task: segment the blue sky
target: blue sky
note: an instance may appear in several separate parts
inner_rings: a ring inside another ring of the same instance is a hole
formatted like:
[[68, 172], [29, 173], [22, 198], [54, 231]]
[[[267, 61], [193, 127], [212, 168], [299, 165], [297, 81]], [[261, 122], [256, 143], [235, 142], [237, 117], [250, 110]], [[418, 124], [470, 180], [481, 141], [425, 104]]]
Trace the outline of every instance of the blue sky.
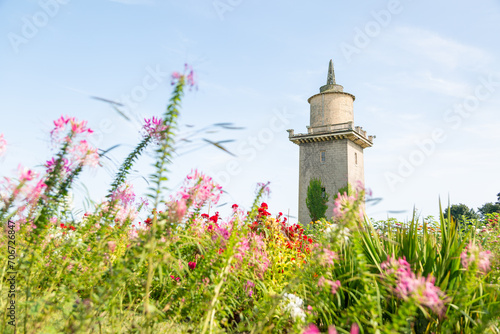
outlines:
[[[87, 187], [95, 201], [103, 196], [115, 169], [140, 138], [140, 119], [162, 113], [171, 90], [168, 74], [190, 63], [196, 71], [199, 89], [186, 93], [180, 120], [180, 138], [190, 135], [188, 124], [200, 129], [215, 123], [229, 122], [246, 129], [199, 134], [194, 146], [181, 143], [170, 172], [172, 190], [192, 168], [198, 168], [221, 180], [227, 193], [223, 202], [248, 205], [252, 202], [256, 183], [271, 181], [270, 210], [297, 216], [298, 170], [298, 147], [288, 141], [287, 128], [304, 133], [309, 122], [308, 98], [317, 93], [326, 80], [328, 61], [333, 58], [338, 83], [355, 96], [355, 123], [376, 136], [374, 147], [365, 150], [365, 182], [382, 202], [368, 208], [368, 214], [374, 218], [409, 217], [414, 206], [424, 216], [438, 214], [438, 201], [466, 204], [474, 208], [496, 199], [500, 186], [498, 172], [500, 165], [500, 65], [499, 61], [500, 5], [499, 1], [396, 1], [344, 2], [337, 1], [161, 0], [87, 0], [0, 1], [0, 129], [9, 144], [7, 153], [0, 159], [0, 176], [13, 175], [16, 165], [37, 166], [50, 158], [49, 135], [52, 121], [64, 113], [87, 121], [97, 133], [93, 141], [104, 149], [120, 143], [100, 170], [87, 171], [75, 189], [76, 196], [83, 196]], [[151, 158], [145, 155], [130, 178], [139, 192], [145, 189]], [[131, 121], [127, 121], [106, 104], [89, 97], [98, 96], [124, 103]], [[234, 157], [212, 147], [202, 145], [201, 137], [213, 140], [234, 139], [225, 146], [238, 156]]]

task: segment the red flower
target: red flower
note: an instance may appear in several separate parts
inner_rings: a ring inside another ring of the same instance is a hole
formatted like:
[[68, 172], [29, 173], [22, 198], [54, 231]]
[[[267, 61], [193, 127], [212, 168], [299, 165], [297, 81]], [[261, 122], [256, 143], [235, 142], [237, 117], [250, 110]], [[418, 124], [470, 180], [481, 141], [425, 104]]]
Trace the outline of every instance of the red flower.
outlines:
[[209, 217], [209, 215], [205, 213], [201, 214], [201, 217], [205, 219], [208, 219]]
[[196, 266], [196, 262], [189, 262], [188, 265], [191, 270], [194, 270]]
[[232, 207], [233, 210], [235, 210], [239, 207], [238, 206], [237, 204], [233, 204]]
[[150, 225], [152, 220], [151, 218], [147, 218], [144, 222], [146, 225]]
[[215, 222], [216, 224], [219, 219], [219, 212], [216, 212], [215, 215], [214, 214], [211, 218], [210, 216], [210, 221], [214, 222], [214, 224]]
[[268, 208], [268, 205], [267, 204], [263, 202], [260, 207], [265, 210], [269, 209]]

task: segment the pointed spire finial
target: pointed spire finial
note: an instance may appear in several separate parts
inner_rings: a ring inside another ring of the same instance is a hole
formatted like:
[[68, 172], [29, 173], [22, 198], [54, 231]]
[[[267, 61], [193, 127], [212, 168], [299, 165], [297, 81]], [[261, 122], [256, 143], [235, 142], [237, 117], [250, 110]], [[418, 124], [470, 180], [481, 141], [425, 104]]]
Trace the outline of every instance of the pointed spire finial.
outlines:
[[335, 77], [333, 62], [333, 61], [334, 60], [330, 59], [328, 72], [327, 81], [326, 85], [334, 85], [336, 84]]

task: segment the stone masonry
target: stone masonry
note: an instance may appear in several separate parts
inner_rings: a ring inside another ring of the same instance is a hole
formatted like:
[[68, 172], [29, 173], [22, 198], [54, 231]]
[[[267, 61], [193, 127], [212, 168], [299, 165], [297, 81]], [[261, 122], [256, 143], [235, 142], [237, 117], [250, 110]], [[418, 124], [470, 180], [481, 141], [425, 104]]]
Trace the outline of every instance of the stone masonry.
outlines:
[[373, 145], [373, 136], [369, 136], [358, 126], [354, 126], [353, 104], [355, 96], [344, 91], [342, 86], [336, 84], [332, 59], [330, 61], [326, 85], [320, 87], [320, 93], [309, 98], [310, 108], [310, 125], [306, 134], [294, 134], [294, 130], [287, 130], [289, 134], [289, 140], [300, 146], [299, 169], [299, 222], [305, 224], [310, 222], [309, 212], [306, 205], [307, 189], [311, 178], [320, 178], [326, 191], [330, 196], [329, 208], [327, 212], [327, 218], [331, 218], [333, 211], [333, 197], [340, 189], [349, 183], [354, 186], [358, 180], [364, 183], [364, 166], [363, 149]]

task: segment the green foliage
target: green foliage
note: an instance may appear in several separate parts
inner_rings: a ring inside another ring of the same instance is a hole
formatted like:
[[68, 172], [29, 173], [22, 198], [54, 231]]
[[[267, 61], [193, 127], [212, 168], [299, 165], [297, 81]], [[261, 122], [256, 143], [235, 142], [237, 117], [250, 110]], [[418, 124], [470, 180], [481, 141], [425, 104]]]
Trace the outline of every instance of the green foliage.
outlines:
[[324, 190], [323, 184], [320, 179], [315, 178], [311, 179], [307, 190], [306, 205], [309, 211], [310, 218], [314, 222], [322, 218], [325, 218], [325, 214], [328, 207], [327, 203], [329, 199], [329, 195]]
[[488, 214], [496, 213], [500, 213], [500, 203], [493, 203], [489, 202], [491, 203], [486, 203], [481, 207], [478, 210], [480, 214], [484, 217]]
[[339, 194], [344, 195], [342, 194], [346, 194], [349, 196], [354, 195], [356, 194], [356, 190], [354, 189], [350, 183], [349, 183], [345, 186], [340, 188], [336, 194], [335, 193], [334, 200], [336, 200], [339, 196]]
[[474, 211], [474, 209], [468, 207], [464, 204], [454, 204], [444, 211], [443, 214], [446, 219], [451, 215], [453, 219], [462, 223], [467, 221], [470, 220], [477, 219], [479, 218], [478, 214]]

